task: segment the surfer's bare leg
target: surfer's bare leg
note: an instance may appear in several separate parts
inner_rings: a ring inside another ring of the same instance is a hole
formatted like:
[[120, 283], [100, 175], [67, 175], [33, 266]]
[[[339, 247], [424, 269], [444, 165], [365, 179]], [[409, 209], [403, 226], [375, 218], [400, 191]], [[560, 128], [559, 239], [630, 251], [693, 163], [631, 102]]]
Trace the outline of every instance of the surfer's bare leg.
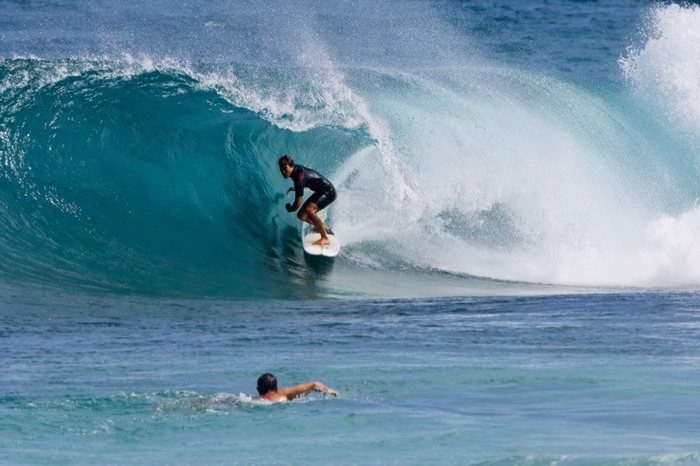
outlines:
[[316, 204], [312, 202], [303, 210], [298, 213], [298, 218], [303, 221], [310, 224], [321, 234], [321, 238], [313, 243], [315, 245], [327, 245], [331, 243], [327, 235], [326, 227], [316, 213], [318, 208]]

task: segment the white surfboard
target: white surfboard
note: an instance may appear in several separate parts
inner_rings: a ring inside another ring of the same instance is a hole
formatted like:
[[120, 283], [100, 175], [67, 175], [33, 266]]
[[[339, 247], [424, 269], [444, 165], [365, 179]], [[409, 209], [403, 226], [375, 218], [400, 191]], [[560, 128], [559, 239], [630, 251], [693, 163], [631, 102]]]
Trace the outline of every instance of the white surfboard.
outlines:
[[336, 257], [340, 252], [340, 243], [337, 237], [331, 232], [327, 234], [331, 244], [326, 245], [314, 245], [313, 243], [321, 238], [320, 233], [314, 231], [309, 227], [305, 226], [302, 230], [302, 242], [304, 250], [308, 254], [317, 256]]

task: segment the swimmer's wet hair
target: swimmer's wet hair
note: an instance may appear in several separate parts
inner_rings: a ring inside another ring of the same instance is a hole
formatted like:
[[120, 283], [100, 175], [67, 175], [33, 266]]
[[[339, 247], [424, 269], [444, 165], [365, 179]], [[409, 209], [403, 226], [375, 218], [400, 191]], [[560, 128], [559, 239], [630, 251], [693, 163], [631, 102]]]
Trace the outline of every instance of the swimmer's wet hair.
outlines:
[[265, 373], [258, 378], [257, 385], [257, 390], [260, 395], [264, 395], [269, 392], [273, 391], [277, 389], [277, 381], [274, 375], [270, 373]]

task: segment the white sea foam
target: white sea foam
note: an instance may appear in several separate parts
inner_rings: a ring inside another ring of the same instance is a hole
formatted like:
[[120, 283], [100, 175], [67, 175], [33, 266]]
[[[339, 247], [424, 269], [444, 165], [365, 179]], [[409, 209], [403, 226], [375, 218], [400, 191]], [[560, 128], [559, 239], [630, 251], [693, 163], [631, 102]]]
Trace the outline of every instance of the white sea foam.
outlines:
[[638, 91], [660, 98], [662, 103], [670, 104], [677, 119], [691, 126], [695, 130], [700, 129], [700, 7], [696, 5], [679, 6], [675, 3], [654, 8], [648, 20], [646, 35], [641, 45], [630, 47], [627, 52], [619, 61], [625, 77]]
[[[694, 214], [679, 215], [684, 205], [669, 211], [663, 210], [670, 191], [684, 189], [673, 184], [673, 174], [660, 178], [657, 160], [664, 156], [623, 110], [596, 94], [553, 79], [505, 69], [465, 69], [454, 74], [451, 79], [397, 75], [394, 82], [384, 75], [381, 92], [371, 90], [363, 94], [379, 117], [387, 122], [387, 133], [417, 194], [410, 206], [410, 215], [382, 198], [382, 188], [386, 172], [378, 162], [379, 147], [366, 148], [347, 161], [334, 175], [344, 201], [334, 207], [337, 226], [357, 263], [383, 267], [419, 267], [507, 280], [593, 286], [675, 286], [696, 283], [700, 269], [692, 260], [697, 242], [681, 236], [692, 222]], [[663, 169], [673, 171], [673, 160], [667, 160]]]

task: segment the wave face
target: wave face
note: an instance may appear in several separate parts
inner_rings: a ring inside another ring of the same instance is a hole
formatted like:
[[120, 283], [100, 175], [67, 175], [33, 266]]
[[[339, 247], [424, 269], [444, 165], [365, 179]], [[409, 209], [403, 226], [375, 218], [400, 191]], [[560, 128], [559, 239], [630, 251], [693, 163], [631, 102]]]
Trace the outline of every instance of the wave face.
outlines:
[[[277, 155], [285, 151], [305, 154], [310, 161], [325, 155], [330, 147], [339, 159], [355, 151], [362, 138], [334, 128], [313, 128], [296, 133], [272, 124], [255, 112], [232, 104], [199, 80], [177, 69], [161, 70], [110, 62], [13, 60], [4, 62], [0, 70], [6, 88], [2, 96], [2, 162], [4, 167], [0, 195], [0, 211], [3, 217], [0, 239], [5, 256], [0, 271], [5, 278], [140, 292], [183, 290], [210, 293], [257, 294], [278, 256], [280, 247], [294, 242], [299, 236], [280, 233], [293, 222], [280, 220], [279, 202], [281, 186], [276, 165]], [[332, 159], [324, 161], [327, 170], [333, 167]]]
[[[640, 36], [618, 60], [624, 83], [576, 82], [564, 75], [480, 59], [482, 52], [446, 25], [422, 43], [409, 36], [389, 55], [378, 44], [396, 30], [364, 35], [363, 49], [338, 46], [341, 20], [354, 15], [333, 17], [334, 28], [307, 25], [301, 15], [293, 15], [287, 28], [295, 28], [293, 62], [278, 63], [293, 52], [271, 48], [264, 33], [240, 47], [234, 60], [224, 61], [216, 48], [201, 63], [160, 52], [64, 58], [15, 55], [0, 62], [0, 250], [0, 280], [7, 283], [29, 283], [61, 288], [148, 294], [284, 298], [315, 295], [387, 295], [443, 293], [441, 285], [458, 283], [446, 293], [513, 282], [572, 286], [633, 287], [697, 286], [700, 281], [700, 187], [697, 149], [700, 145], [700, 87], [698, 55], [687, 49], [700, 25], [699, 8], [670, 5], [650, 8]], [[299, 251], [298, 221], [284, 210], [286, 183], [279, 174], [275, 161], [285, 153], [331, 177], [340, 195], [330, 210], [331, 223], [346, 247], [334, 264], [308, 263]], [[392, 27], [414, 32], [416, 18], [399, 14]], [[255, 64], [245, 58], [255, 45], [264, 44]], [[420, 275], [422, 292], [405, 284]], [[435, 13], [422, 18], [441, 26]]]

